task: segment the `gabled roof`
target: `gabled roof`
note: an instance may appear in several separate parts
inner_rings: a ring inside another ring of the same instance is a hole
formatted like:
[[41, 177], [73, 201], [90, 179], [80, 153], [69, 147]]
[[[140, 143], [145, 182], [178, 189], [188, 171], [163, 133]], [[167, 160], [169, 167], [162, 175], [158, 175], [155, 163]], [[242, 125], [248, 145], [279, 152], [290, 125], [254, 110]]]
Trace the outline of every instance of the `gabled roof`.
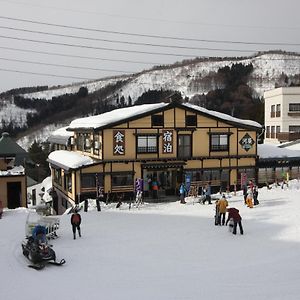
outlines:
[[6, 157], [10, 156], [14, 157], [19, 155], [26, 156], [27, 152], [20, 146], [14, 141], [10, 138], [8, 133], [7, 132], [3, 132], [5, 133], [2, 133], [2, 137], [0, 139], [0, 157]]
[[47, 140], [51, 143], [56, 144], [67, 146], [70, 139], [74, 134], [74, 132], [65, 130], [69, 127], [64, 127], [60, 128], [51, 133]]
[[244, 128], [256, 130], [260, 130], [262, 127], [259, 123], [249, 120], [245, 120], [233, 117], [226, 114], [214, 111], [209, 110], [199, 106], [186, 103], [183, 104], [176, 101], [170, 103], [166, 103], [146, 104], [123, 108], [115, 109], [115, 110], [98, 115], [84, 118], [77, 119], [71, 122], [67, 130], [73, 130], [102, 129], [112, 127], [130, 121], [142, 118], [151, 114], [160, 112], [176, 107], [191, 111], [195, 113], [200, 114], [213, 119], [219, 120], [225, 123]]
[[47, 161], [51, 164], [60, 168], [62, 168], [65, 170], [75, 169], [79, 169], [81, 167], [90, 165], [96, 162], [90, 157], [76, 152], [72, 152], [64, 150], [56, 150], [58, 151], [51, 152], [48, 157]]

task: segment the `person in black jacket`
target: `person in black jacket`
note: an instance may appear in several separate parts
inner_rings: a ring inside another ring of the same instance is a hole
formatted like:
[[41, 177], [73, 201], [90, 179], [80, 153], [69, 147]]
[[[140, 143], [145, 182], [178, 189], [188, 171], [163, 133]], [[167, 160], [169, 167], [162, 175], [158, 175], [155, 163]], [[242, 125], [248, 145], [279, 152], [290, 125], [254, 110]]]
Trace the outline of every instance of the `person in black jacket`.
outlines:
[[78, 208], [76, 207], [75, 206], [74, 212], [71, 217], [71, 221], [73, 234], [73, 238], [76, 239], [76, 229], [77, 229], [79, 237], [81, 237], [81, 231], [80, 227], [81, 223], [81, 216], [78, 212]]

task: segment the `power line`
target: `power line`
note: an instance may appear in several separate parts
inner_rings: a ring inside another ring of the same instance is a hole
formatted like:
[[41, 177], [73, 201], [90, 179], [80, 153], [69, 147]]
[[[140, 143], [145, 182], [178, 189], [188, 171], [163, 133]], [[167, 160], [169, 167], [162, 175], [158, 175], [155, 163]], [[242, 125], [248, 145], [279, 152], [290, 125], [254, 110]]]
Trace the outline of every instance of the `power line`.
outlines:
[[87, 70], [98, 71], [113, 72], [118, 73], [135, 73], [132, 71], [127, 71], [115, 70], [98, 68], [82, 67], [67, 65], [50, 63], [38, 62], [27, 60], [12, 59], [0, 57], [0, 60], [2, 60], [16, 62], [29, 63], [34, 64], [51, 66], [60, 67], [70, 68], [77, 69]]
[[142, 37], [162, 39], [178, 40], [183, 41], [205, 42], [210, 43], [236, 44], [253, 45], [279, 46], [299, 46], [299, 43], [294, 43], [272, 42], [269, 43], [265, 42], [258, 42], [248, 41], [250, 42], [242, 41], [223, 40], [203, 39], [191, 38], [170, 36], [156, 35], [145, 34], [133, 33], [118, 31], [106, 30], [84, 27], [74, 26], [58, 24], [45, 22], [35, 21], [26, 19], [16, 18], [4, 16], [0, 16], [0, 19], [4, 19], [17, 21], [36, 24], [57, 27], [64, 28], [81, 30], [95, 32], [123, 35], [129, 36]]
[[52, 77], [65, 78], [71, 79], [88, 80], [96, 80], [93, 78], [78, 77], [72, 76], [56, 75], [57, 74], [42, 73], [34, 72], [24, 71], [9, 69], [4, 68], [0, 68], [0, 71], [10, 72], [26, 74], [37, 75]]
[[[120, 49], [103, 47], [99, 47], [84, 45], [66, 43], [54, 42], [38, 40], [34, 39], [30, 39], [15, 37], [0, 35], [0, 38], [3, 38], [16, 40], [27, 41], [37, 43], [41, 43], [54, 45], [58, 45], [72, 47], [91, 49], [110, 51], [120, 52], [131, 53], [138, 53], [142, 54], [159, 55], [165, 56], [182, 57], [186, 57], [190, 58], [192, 57], [196, 57], [199, 55], [193, 54], [188, 55], [184, 54], [164, 53], [160, 52], [140, 51], [136, 50]], [[247, 52], [245, 53], [254, 52], [258, 50], [243, 50], [237, 49], [239, 50], [229, 49], [221, 49], [207, 48], [203, 47], [202, 50], [216, 50], [240, 52]]]
[[155, 65], [159, 65], [162, 63], [155, 62], [157, 63], [152, 62], [134, 61], [130, 60], [114, 59], [103, 58], [97, 57], [87, 56], [75, 55], [59, 53], [55, 52], [39, 51], [24, 49], [16, 48], [12, 47], [8, 47], [0, 46], [0, 49], [4, 49], [8, 50], [24, 52], [40, 54], [50, 55], [66, 57], [75, 58], [79, 58], [93, 60], [112, 61], [116, 62], [133, 63], [138, 64]]
[[[201, 47], [190, 47], [186, 46], [168, 45], [149, 43], [136, 42], [126, 41], [116, 40], [97, 38], [90, 37], [86, 37], [75, 35], [69, 35], [63, 34], [53, 33], [42, 31], [31, 30], [25, 29], [21, 29], [13, 27], [4, 26], [0, 26], [0, 28], [16, 31], [19, 31], [32, 33], [36, 33], [44, 35], [56, 36], [60, 37], [64, 37], [94, 41], [99, 41], [113, 43], [117, 43], [129, 45], [145, 46], [150, 47], [154, 47], [169, 48], [178, 49], [199, 50], [203, 50], [203, 48]], [[223, 50], [227, 51], [225, 49], [221, 49], [219, 50]], [[229, 50], [232, 51], [236, 51], [234, 50]], [[204, 49], [207, 50], [207, 48]]]

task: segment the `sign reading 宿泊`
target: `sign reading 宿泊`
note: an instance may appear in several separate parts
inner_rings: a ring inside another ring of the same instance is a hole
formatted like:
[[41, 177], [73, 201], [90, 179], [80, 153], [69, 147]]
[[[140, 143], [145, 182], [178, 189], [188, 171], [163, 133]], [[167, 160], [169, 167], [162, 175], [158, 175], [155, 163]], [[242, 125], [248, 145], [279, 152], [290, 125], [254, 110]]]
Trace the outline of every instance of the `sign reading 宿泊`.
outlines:
[[163, 133], [162, 137], [163, 141], [163, 153], [173, 153], [173, 130], [163, 130], [162, 133]]
[[245, 151], [249, 151], [251, 149], [255, 142], [254, 141], [252, 137], [247, 133], [246, 133], [243, 138], [239, 142], [242, 147]]
[[114, 130], [113, 133], [113, 140], [114, 138], [113, 145], [114, 149], [113, 150], [113, 155], [125, 155], [125, 130]]

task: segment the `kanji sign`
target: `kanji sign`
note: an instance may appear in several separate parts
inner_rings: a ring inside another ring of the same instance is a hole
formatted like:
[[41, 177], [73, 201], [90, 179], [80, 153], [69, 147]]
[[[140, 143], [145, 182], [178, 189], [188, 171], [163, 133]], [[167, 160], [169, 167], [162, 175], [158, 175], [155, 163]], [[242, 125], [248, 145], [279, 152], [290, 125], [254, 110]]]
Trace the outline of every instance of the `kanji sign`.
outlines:
[[114, 138], [113, 145], [113, 155], [125, 155], [125, 130], [114, 130], [113, 133], [113, 140]]
[[252, 138], [248, 133], [246, 133], [243, 138], [239, 142], [242, 147], [245, 151], [249, 151], [252, 147], [255, 142]]
[[173, 153], [173, 130], [163, 130], [162, 141], [163, 139], [163, 153]]

